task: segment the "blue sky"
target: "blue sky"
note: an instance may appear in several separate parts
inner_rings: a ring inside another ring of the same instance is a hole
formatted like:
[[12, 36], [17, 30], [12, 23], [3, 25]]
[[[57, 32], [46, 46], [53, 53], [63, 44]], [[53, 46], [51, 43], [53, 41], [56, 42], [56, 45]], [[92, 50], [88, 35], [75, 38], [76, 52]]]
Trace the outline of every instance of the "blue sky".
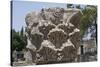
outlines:
[[[25, 18], [26, 14], [33, 11], [37, 11], [41, 9], [42, 8], [47, 8], [54, 7], [58, 7], [67, 8], [66, 5], [68, 4], [64, 3], [66, 4], [62, 3], [53, 3], [41, 2], [27, 1], [19, 1], [13, 0], [13, 14], [12, 18], [13, 16], [12, 21], [12, 28], [16, 30], [16, 31], [20, 31], [22, 27], [25, 27], [26, 26], [25, 22]], [[81, 5], [81, 7], [84, 7], [84, 5]]]
[[13, 1], [13, 16], [12, 20], [13, 18], [12, 24], [12, 28], [16, 30], [17, 31], [21, 31], [19, 30], [23, 27], [21, 26], [25, 27], [26, 26], [25, 22], [25, 18], [26, 14], [32, 11], [36, 10], [40, 10], [42, 8], [57, 7], [61, 7], [66, 8], [66, 4], [60, 3], [50, 3], [40, 2], [26, 1]]

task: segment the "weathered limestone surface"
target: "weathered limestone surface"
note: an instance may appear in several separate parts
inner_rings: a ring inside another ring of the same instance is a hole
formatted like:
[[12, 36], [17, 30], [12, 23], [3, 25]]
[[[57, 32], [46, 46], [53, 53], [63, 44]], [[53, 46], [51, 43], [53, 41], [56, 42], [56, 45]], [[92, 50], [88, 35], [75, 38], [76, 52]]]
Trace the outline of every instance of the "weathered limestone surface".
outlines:
[[27, 47], [29, 50], [32, 56], [33, 55], [31, 59], [32, 59], [32, 62], [34, 62], [38, 64], [42, 64], [56, 62], [64, 62], [62, 61], [68, 62], [72, 62], [77, 58], [77, 54], [80, 44], [80, 19], [82, 14], [80, 10], [78, 9], [71, 9], [55, 8], [50, 8], [46, 9], [41, 9], [41, 11], [37, 12], [33, 11], [35, 12], [29, 12], [31, 13], [27, 14], [25, 19], [27, 27], [26, 25], [26, 32], [27, 40], [28, 42]]

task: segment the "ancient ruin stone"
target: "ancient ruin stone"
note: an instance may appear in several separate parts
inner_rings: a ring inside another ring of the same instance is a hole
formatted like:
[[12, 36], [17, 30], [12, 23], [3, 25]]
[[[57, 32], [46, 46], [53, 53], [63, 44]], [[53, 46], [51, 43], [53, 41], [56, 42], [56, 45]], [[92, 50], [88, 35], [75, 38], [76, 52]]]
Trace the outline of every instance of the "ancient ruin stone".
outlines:
[[65, 47], [62, 51], [63, 55], [63, 60], [62, 61], [66, 60], [69, 61], [74, 60], [76, 56], [76, 53], [77, 49], [76, 49], [72, 46], [67, 46], [69, 47]]
[[56, 48], [60, 48], [65, 41], [66, 43], [67, 38], [67, 34], [65, 34], [65, 33], [61, 31], [56, 31], [56, 30], [52, 32], [50, 32], [50, 34], [48, 36], [48, 40], [49, 40], [54, 44]]
[[73, 31], [75, 27], [71, 27], [64, 25], [59, 25], [59, 28], [62, 29], [68, 34], [72, 32], [73, 32]]
[[35, 45], [37, 49], [39, 49], [43, 40], [43, 37], [41, 35], [37, 34], [33, 34], [32, 36], [31, 34], [32, 41], [31, 39], [32, 44], [34, 44]]
[[30, 49], [28, 49], [30, 52], [32, 56], [31, 60], [32, 58], [32, 62], [35, 62], [36, 58], [36, 52]]
[[[70, 9], [56, 8], [52, 8], [44, 9], [44, 8], [42, 9], [38, 12], [32, 12], [26, 15], [25, 22], [26, 20], [26, 33], [29, 43], [28, 42], [27, 47], [31, 53], [33, 58], [32, 57], [33, 63], [35, 60], [35, 63], [40, 64], [44, 64], [54, 62], [64, 62], [62, 61], [69, 62], [73, 62], [77, 57], [77, 52], [79, 48], [80, 44], [80, 19], [82, 14], [80, 10], [78, 9]], [[35, 46], [30, 47], [28, 46], [33, 45]]]
[[78, 48], [80, 45], [80, 33], [77, 32], [71, 36], [70, 39], [73, 44], [75, 47], [76, 48]]
[[75, 24], [75, 27], [80, 28], [80, 24], [81, 14], [79, 13], [78, 13], [74, 14], [74, 15], [70, 20], [70, 24], [71, 22], [74, 26]]
[[48, 48], [50, 47], [43, 47], [38, 53], [42, 56], [44, 60], [43, 59], [44, 63], [48, 63], [50, 61], [56, 61], [56, 51], [53, 51], [55, 50]]
[[44, 34], [44, 39], [47, 39], [47, 35], [51, 29], [55, 28], [55, 26], [51, 25], [46, 25], [48, 26], [42, 25], [44, 26], [39, 26], [39, 31]]

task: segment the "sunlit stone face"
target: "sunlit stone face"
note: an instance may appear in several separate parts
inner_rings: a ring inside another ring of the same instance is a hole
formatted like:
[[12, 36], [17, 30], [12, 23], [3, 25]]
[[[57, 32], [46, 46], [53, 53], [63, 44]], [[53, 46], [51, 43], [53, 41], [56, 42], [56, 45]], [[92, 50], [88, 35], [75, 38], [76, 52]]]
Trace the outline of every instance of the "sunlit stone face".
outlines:
[[[80, 24], [79, 26], [80, 20], [80, 14], [81, 16], [80, 10], [76, 10], [68, 9], [66, 10], [62, 8], [50, 8], [48, 9], [41, 9], [41, 11], [37, 13], [38, 12], [34, 12], [27, 15], [25, 19], [26, 21], [27, 26], [26, 29], [26, 33], [28, 38], [28, 41], [32, 42], [31, 43], [31, 45], [34, 45], [35, 49], [36, 47], [35, 52], [37, 52], [39, 56], [40, 54], [40, 59], [42, 56], [42, 60], [40, 60], [39, 58], [39, 62], [37, 59], [37, 63], [41, 62], [42, 61], [45, 63], [47, 61], [49, 64], [49, 61], [67, 61], [74, 60], [76, 57], [78, 48], [80, 45], [80, 30], [79, 28]], [[30, 48], [29, 46], [28, 48], [29, 43], [27, 44], [27, 48], [31, 49]]]

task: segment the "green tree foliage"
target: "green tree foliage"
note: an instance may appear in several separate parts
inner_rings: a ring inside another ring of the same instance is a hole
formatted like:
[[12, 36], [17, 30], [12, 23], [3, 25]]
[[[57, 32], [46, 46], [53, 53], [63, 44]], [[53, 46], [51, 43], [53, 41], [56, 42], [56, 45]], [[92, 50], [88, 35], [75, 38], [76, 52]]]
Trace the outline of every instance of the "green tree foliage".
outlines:
[[[13, 29], [11, 31], [12, 36], [11, 34], [12, 38], [11, 41], [12, 39], [11, 43], [12, 41], [11, 46], [12, 46], [11, 49], [13, 52], [15, 50], [20, 51], [25, 48], [26, 44], [26, 36], [22, 35], [24, 34], [19, 34], [19, 32], [17, 32]], [[22, 33], [22, 29], [20, 32], [21, 33]]]
[[[83, 36], [85, 32], [88, 28], [89, 27], [92, 25], [94, 20], [96, 20], [97, 8], [95, 6], [95, 8], [91, 6], [86, 6], [82, 11], [83, 15], [81, 19], [80, 27], [81, 31], [81, 36]], [[94, 18], [94, 16], [95, 16], [95, 17]]]
[[[67, 8], [72, 8], [76, 8], [81, 10], [83, 14], [81, 18], [80, 27], [81, 32], [80, 33], [82, 38], [83, 36], [85, 33], [85, 32], [88, 28], [89, 27], [94, 24], [93, 22], [95, 19], [95, 23], [96, 25], [97, 15], [97, 6], [88, 5], [83, 7], [79, 6], [81, 5], [68, 4], [67, 3]], [[72, 6], [73, 6], [74, 7], [72, 7]]]

